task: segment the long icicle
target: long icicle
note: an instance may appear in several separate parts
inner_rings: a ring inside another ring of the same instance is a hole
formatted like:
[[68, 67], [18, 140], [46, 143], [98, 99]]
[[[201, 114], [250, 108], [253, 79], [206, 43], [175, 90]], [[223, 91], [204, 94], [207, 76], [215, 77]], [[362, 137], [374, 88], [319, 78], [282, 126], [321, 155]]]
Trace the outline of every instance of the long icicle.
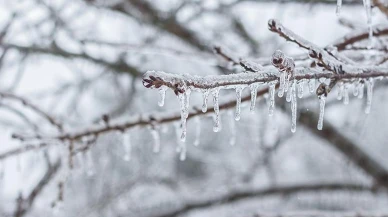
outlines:
[[213, 96], [214, 110], [215, 115], [214, 119], [214, 123], [213, 130], [214, 132], [218, 132], [220, 129], [220, 122], [219, 105], [219, 89], [214, 89], [212, 92]]
[[297, 110], [297, 100], [296, 85], [296, 81], [294, 81], [292, 85], [291, 94], [291, 103], [292, 119], [291, 128], [291, 132], [295, 133], [296, 132], [296, 128]]
[[323, 95], [322, 94], [319, 98], [320, 107], [319, 118], [317, 128], [318, 130], [322, 130], [323, 126], [324, 111], [325, 107], [325, 103], [326, 97]]

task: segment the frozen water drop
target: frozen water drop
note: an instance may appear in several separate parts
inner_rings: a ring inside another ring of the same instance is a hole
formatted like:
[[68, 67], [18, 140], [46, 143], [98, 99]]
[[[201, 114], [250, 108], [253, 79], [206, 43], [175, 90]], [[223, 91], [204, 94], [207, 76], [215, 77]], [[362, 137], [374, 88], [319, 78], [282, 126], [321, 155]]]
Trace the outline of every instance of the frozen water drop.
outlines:
[[250, 111], [253, 112], [254, 112], [255, 108], [256, 101], [257, 97], [257, 93], [258, 85], [256, 84], [251, 84], [250, 86], [251, 94]]
[[298, 96], [299, 98], [303, 98], [304, 92], [304, 81], [302, 80], [298, 82]]
[[279, 77], [280, 82], [279, 86], [278, 95], [279, 97], [283, 97], [285, 89], [286, 76], [287, 76], [286, 72], [284, 72], [280, 74], [280, 79]]
[[207, 89], [203, 91], [203, 98], [202, 111], [204, 114], [207, 110], [207, 103], [209, 92], [209, 90]]

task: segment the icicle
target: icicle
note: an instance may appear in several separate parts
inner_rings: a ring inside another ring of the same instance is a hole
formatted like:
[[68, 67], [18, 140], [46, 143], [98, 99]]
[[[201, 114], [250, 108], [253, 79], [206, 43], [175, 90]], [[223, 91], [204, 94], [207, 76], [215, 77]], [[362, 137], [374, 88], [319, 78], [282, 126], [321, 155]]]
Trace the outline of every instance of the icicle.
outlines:
[[290, 89], [287, 93], [286, 97], [286, 101], [289, 102], [291, 102], [292, 95], [292, 91]]
[[358, 93], [359, 91], [358, 98], [361, 99], [362, 99], [364, 95], [364, 81], [362, 81], [364, 80], [360, 81], [359, 87], [358, 85], [359, 90]]
[[214, 123], [213, 130], [214, 132], [218, 132], [220, 129], [220, 122], [219, 105], [219, 89], [214, 89], [212, 92], [213, 96], [214, 110], [215, 115], [214, 119]]
[[309, 82], [309, 91], [310, 93], [314, 93], [315, 89], [315, 79], [311, 79]]
[[287, 73], [285, 72], [284, 72], [280, 74], [280, 82], [279, 86], [278, 95], [279, 97], [283, 97], [285, 89], [285, 85]]
[[235, 116], [235, 120], [238, 121], [240, 120], [241, 108], [241, 99], [242, 89], [241, 87], [237, 87], [236, 90], [236, 107]]
[[251, 84], [250, 86], [251, 94], [251, 98], [250, 111], [253, 112], [255, 111], [255, 107], [257, 95], [258, 84]]
[[343, 83], [340, 83], [337, 90], [338, 91], [337, 94], [338, 92], [337, 97], [338, 100], [342, 100], [344, 92], [344, 87]]
[[292, 117], [291, 132], [295, 133], [296, 132], [296, 128], [297, 110], [297, 100], [296, 85], [296, 81], [294, 81], [292, 85], [292, 89], [290, 91], [292, 96], [291, 97], [291, 105]]
[[369, 38], [371, 41], [372, 43], [373, 35], [372, 19], [371, 12], [371, 1], [369, 0], [363, 0], [363, 3], [365, 8], [367, 19], [367, 23], [369, 31]]
[[357, 83], [352, 85], [353, 89], [353, 94], [354, 96], [358, 96], [359, 92], [359, 86], [358, 88], [359, 84]]
[[181, 110], [181, 140], [184, 141], [186, 140], [187, 128], [187, 121], [189, 105], [190, 94], [190, 90], [186, 89], [185, 93], [179, 95]]
[[201, 128], [201, 124], [200, 117], [198, 116], [194, 118], [195, 123], [196, 127], [196, 131], [194, 145], [197, 146], [200, 144], [200, 140]]
[[131, 139], [130, 132], [125, 132], [122, 137], [123, 141], [122, 142], [124, 150], [124, 155], [123, 159], [126, 161], [130, 161], [131, 157]]
[[230, 120], [230, 135], [229, 144], [232, 146], [234, 146], [236, 142], [236, 124], [232, 117], [233, 117], [233, 113], [231, 111], [229, 116], [231, 117]]
[[370, 113], [372, 103], [373, 95], [373, 89], [374, 83], [372, 79], [369, 79], [366, 84], [367, 86], [367, 100], [366, 104], [365, 113], [368, 114]]
[[202, 112], [204, 112], [204, 114], [207, 110], [207, 102], [209, 93], [209, 89], [208, 91], [207, 89], [203, 91], [203, 99]]
[[162, 86], [159, 90], [159, 99], [158, 104], [160, 107], [164, 106], [165, 99], [166, 93], [167, 88], [163, 86], [163, 88]]
[[349, 96], [348, 89], [348, 85], [345, 85], [343, 94], [344, 96], [344, 104], [347, 105], [349, 104]]
[[269, 116], [272, 116], [274, 112], [275, 106], [275, 83], [271, 82], [270, 84], [269, 82]]
[[339, 16], [341, 11], [342, 4], [342, 0], [337, 0], [337, 4], [336, 11], [337, 16]]
[[180, 147], [180, 157], [179, 157], [181, 161], [184, 161], [186, 158], [186, 154], [187, 150], [186, 147], [186, 143], [182, 142], [180, 144], [181, 149]]
[[324, 111], [325, 107], [325, 101], [326, 97], [323, 95], [322, 94], [319, 98], [320, 108], [319, 118], [317, 128], [318, 130], [322, 130], [323, 126]]
[[153, 151], [154, 153], [158, 153], [160, 150], [160, 136], [159, 132], [156, 128], [152, 128], [151, 130], [151, 134], [153, 139]]
[[301, 98], [303, 97], [304, 93], [304, 81], [302, 80], [298, 82], [298, 97]]

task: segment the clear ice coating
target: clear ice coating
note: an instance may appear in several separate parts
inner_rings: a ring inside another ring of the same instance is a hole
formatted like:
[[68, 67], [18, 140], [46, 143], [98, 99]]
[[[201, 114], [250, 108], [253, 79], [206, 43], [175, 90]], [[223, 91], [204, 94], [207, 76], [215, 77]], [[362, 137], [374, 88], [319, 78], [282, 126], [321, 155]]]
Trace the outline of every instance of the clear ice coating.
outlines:
[[269, 85], [269, 105], [268, 112], [269, 116], [272, 116], [274, 112], [275, 106], [275, 84], [274, 82], [270, 82]]
[[153, 140], [153, 151], [154, 153], [158, 153], [160, 150], [160, 136], [159, 131], [155, 128], [151, 128], [151, 133]]
[[326, 97], [323, 95], [322, 94], [319, 98], [319, 118], [317, 128], [318, 130], [322, 130], [323, 126], [323, 122], [324, 114], [325, 105]]
[[201, 124], [200, 117], [198, 116], [197, 115], [194, 119], [195, 124], [196, 126], [196, 130], [195, 137], [194, 146], [198, 146], [200, 143], [201, 126]]
[[237, 87], [236, 90], [236, 107], [235, 116], [235, 120], [238, 121], [240, 120], [241, 112], [241, 101], [242, 89], [241, 87]]
[[292, 119], [291, 128], [291, 132], [295, 133], [296, 132], [296, 128], [297, 110], [297, 100], [296, 85], [296, 81], [294, 81], [292, 85], [292, 87], [290, 91], [291, 93], [291, 103]]
[[220, 122], [219, 105], [219, 89], [214, 89], [212, 92], [213, 97], [214, 111], [215, 115], [214, 119], [214, 123], [213, 130], [214, 132], [218, 132], [220, 129]]
[[371, 113], [370, 112], [372, 103], [373, 95], [373, 89], [374, 83], [373, 79], [370, 79], [366, 81], [367, 89], [367, 96], [365, 112], [367, 114]]
[[209, 90], [207, 89], [206, 89], [202, 91], [203, 97], [202, 111], [204, 114], [207, 110], [207, 102], [209, 94]]
[[337, 16], [339, 16], [341, 12], [342, 2], [342, 0], [337, 0], [337, 4], [336, 11]]
[[131, 157], [131, 139], [130, 132], [125, 132], [122, 137], [122, 142], [124, 151], [124, 155], [123, 159], [126, 161], [130, 161]]
[[167, 89], [168, 88], [164, 86], [160, 88], [159, 89], [159, 97], [158, 104], [160, 107], [164, 106], [166, 93]]
[[258, 84], [251, 84], [250, 87], [251, 94], [250, 109], [251, 112], [254, 112], [255, 108], [256, 101], [257, 97], [257, 94]]
[[301, 79], [298, 83], [298, 96], [299, 98], [303, 98], [304, 92], [304, 81], [302, 80]]

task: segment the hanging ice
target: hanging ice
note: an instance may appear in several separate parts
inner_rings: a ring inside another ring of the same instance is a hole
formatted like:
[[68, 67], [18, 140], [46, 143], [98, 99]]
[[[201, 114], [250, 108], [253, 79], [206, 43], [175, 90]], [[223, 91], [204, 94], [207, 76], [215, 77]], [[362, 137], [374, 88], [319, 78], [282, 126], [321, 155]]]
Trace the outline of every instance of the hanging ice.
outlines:
[[294, 81], [292, 85], [292, 87], [290, 91], [291, 93], [291, 103], [292, 119], [291, 128], [291, 132], [295, 133], [296, 132], [296, 128], [297, 110], [297, 102], [296, 85], [296, 81]]
[[372, 43], [373, 33], [372, 21], [371, 10], [371, 1], [369, 0], [363, 0], [363, 2], [365, 9], [367, 19], [367, 23], [369, 31], [369, 38], [371, 41]]
[[319, 118], [317, 128], [318, 130], [322, 130], [323, 126], [324, 111], [325, 107], [325, 101], [326, 97], [323, 95], [322, 94], [319, 98], [320, 107]]
[[212, 92], [213, 97], [214, 109], [215, 116], [214, 119], [214, 123], [213, 130], [214, 132], [218, 132], [220, 129], [220, 122], [219, 105], [219, 89], [214, 89]]
[[233, 117], [233, 113], [231, 111], [230, 114], [230, 133], [229, 144], [232, 146], [234, 146], [236, 142], [236, 127], [235, 123], [236, 124], [232, 117]]
[[314, 93], [315, 89], [315, 79], [311, 79], [309, 82], [309, 91], [310, 93]]
[[153, 139], [153, 151], [154, 153], [158, 153], [160, 150], [160, 136], [159, 132], [156, 128], [152, 128], [151, 130], [151, 134]]
[[337, 0], [337, 4], [336, 11], [337, 16], [339, 16], [341, 11], [342, 4], [342, 0]]
[[235, 116], [235, 120], [238, 121], [240, 120], [241, 108], [241, 99], [242, 89], [241, 87], [237, 87], [236, 90], [236, 107]]
[[251, 84], [250, 86], [251, 94], [250, 111], [253, 112], [254, 112], [255, 108], [256, 101], [257, 97], [257, 94], [258, 84]]
[[304, 93], [304, 81], [302, 80], [298, 82], [298, 97], [301, 98], [303, 97]]
[[280, 80], [279, 78], [280, 82], [279, 86], [278, 95], [279, 97], [283, 97], [285, 89], [285, 85], [287, 73], [285, 72], [284, 72], [280, 74]]
[[365, 112], [367, 114], [371, 113], [370, 112], [372, 103], [373, 95], [373, 89], [374, 83], [373, 79], [369, 79], [366, 83], [367, 87], [367, 98]]
[[275, 106], [275, 84], [274, 82], [270, 82], [269, 85], [269, 108], [268, 113], [269, 111], [269, 116], [272, 116], [274, 112]]
[[[286, 99], [286, 101], [289, 102], [291, 102], [292, 95], [292, 91], [290, 90], [287, 92]], [[292, 89], [292, 85], [291, 88], [290, 89]]]
[[349, 104], [349, 96], [348, 89], [348, 85], [345, 85], [343, 94], [344, 96], [344, 104], [347, 105]]
[[337, 90], [338, 91], [337, 94], [338, 92], [337, 97], [338, 100], [342, 100], [344, 92], [344, 87], [343, 83], [340, 83]]
[[190, 91], [188, 88], [183, 94], [179, 94], [180, 103], [181, 111], [181, 140], [184, 141], [186, 140], [187, 128], [187, 121], [189, 105], [190, 95]]
[[131, 155], [131, 139], [130, 132], [125, 132], [122, 137], [123, 141], [122, 142], [124, 150], [124, 155], [123, 159], [126, 161], [130, 161]]
[[165, 99], [167, 87], [164, 86], [160, 88], [159, 91], [159, 99], [158, 104], [160, 107], [164, 106]]
[[358, 89], [359, 94], [358, 92], [358, 98], [361, 99], [363, 98], [364, 94], [364, 82], [365, 81], [361, 80], [359, 85], [358, 87], [359, 91]]
[[358, 88], [359, 84], [357, 83], [352, 85], [353, 89], [353, 94], [354, 96], [358, 96], [359, 92], [359, 86]]
[[209, 92], [209, 90], [207, 89], [203, 91], [203, 99], [202, 112], [204, 112], [204, 114], [207, 110], [207, 103]]
[[194, 120], [196, 127], [196, 131], [194, 145], [197, 146], [200, 144], [200, 140], [201, 128], [201, 123], [199, 115], [198, 117], [197, 115], [194, 119]]

